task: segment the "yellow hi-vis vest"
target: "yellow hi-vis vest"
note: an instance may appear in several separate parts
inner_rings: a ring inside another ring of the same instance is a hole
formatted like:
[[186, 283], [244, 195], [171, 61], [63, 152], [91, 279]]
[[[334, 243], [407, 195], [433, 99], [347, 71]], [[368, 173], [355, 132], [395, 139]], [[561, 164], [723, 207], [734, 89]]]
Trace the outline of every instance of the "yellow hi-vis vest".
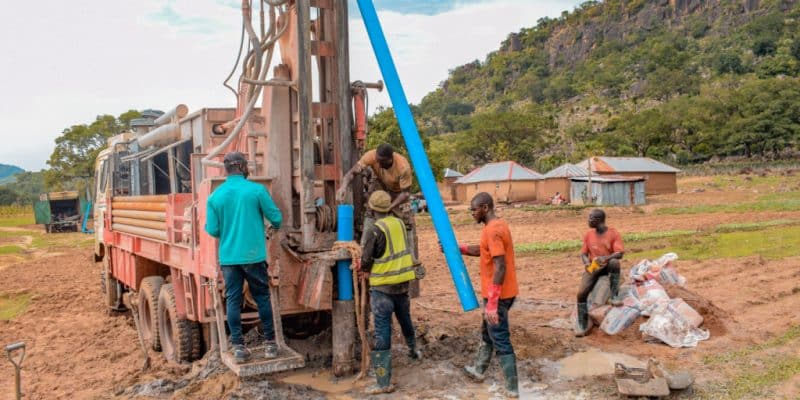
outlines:
[[410, 281], [415, 279], [414, 264], [411, 252], [407, 244], [407, 233], [404, 224], [399, 218], [393, 216], [389, 216], [376, 221], [375, 225], [385, 234], [386, 244], [383, 255], [379, 258], [375, 260], [370, 274], [369, 281], [370, 286], [376, 286], [397, 284]]

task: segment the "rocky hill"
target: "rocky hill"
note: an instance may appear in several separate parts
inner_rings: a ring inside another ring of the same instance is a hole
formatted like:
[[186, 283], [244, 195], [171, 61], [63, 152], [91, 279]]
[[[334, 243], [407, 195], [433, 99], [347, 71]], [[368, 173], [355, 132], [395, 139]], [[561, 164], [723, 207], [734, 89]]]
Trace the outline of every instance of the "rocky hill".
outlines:
[[[575, 161], [590, 154], [651, 156], [675, 163], [690, 163], [717, 157], [736, 156], [785, 157], [794, 153], [800, 138], [800, 79], [800, 7], [796, 0], [609, 0], [601, 2], [589, 1], [555, 19], [542, 18], [532, 27], [513, 33], [484, 59], [453, 68], [448, 77], [415, 108], [420, 127], [430, 138], [430, 153], [444, 157], [433, 163], [465, 169], [484, 162], [509, 158], [542, 170], [566, 161]], [[395, 129], [373, 131], [374, 141], [387, 140]], [[373, 119], [380, 122], [385, 116], [378, 114]]]
[[0, 164], [0, 184], [3, 184], [13, 182], [14, 180], [13, 176], [24, 171], [22, 168], [12, 165]]

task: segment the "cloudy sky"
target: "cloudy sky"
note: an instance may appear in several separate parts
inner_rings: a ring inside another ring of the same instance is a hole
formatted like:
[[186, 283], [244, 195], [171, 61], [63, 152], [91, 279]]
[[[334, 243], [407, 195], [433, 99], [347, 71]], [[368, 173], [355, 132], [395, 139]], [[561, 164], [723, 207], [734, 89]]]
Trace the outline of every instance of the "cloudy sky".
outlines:
[[[166, 110], [179, 103], [186, 103], [191, 110], [215, 106], [230, 107], [235, 104], [231, 94], [221, 84], [236, 57], [241, 19], [238, 0], [46, 0], [8, 3], [3, 13], [14, 17], [4, 19], [0, 27], [0, 120], [3, 124], [0, 163], [17, 165], [30, 171], [45, 168], [56, 138], [67, 127], [92, 121], [99, 114], [117, 115], [127, 110], [151, 108]], [[580, 1], [572, 0], [374, 0], [409, 101], [416, 103], [446, 77], [449, 69], [476, 59], [483, 60], [487, 53], [496, 49], [508, 33], [533, 25], [543, 16], [557, 16], [564, 10], [571, 10]], [[354, 0], [350, 0], [351, 80], [377, 81], [380, 75]], [[386, 93], [370, 96], [371, 106], [390, 105]]]

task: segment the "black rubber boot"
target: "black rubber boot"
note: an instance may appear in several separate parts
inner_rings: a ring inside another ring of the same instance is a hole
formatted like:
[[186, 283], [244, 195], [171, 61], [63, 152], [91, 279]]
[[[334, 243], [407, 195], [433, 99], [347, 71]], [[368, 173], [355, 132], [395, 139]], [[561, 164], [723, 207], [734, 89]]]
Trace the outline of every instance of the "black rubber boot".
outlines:
[[490, 363], [493, 351], [492, 346], [482, 341], [478, 351], [477, 358], [474, 365], [468, 365], [464, 367], [465, 374], [472, 379], [479, 382], [483, 381], [485, 377], [485, 373]]
[[609, 274], [610, 290], [611, 294], [610, 303], [613, 306], [621, 306], [623, 303], [622, 297], [621, 297], [619, 292], [620, 284], [620, 272], [612, 272]]
[[418, 348], [416, 343], [416, 339], [413, 335], [405, 338], [407, 343], [408, 351], [408, 357], [413, 360], [422, 360], [422, 352]]
[[499, 357], [500, 364], [502, 368], [505, 380], [505, 396], [511, 398], [519, 398], [517, 367], [515, 354], [509, 354], [500, 356]]
[[575, 337], [583, 337], [587, 335], [590, 331], [592, 327], [592, 323], [589, 317], [588, 310], [588, 303], [577, 303], [577, 329], [575, 333]]
[[394, 392], [395, 388], [391, 383], [392, 368], [391, 361], [391, 350], [385, 350], [381, 351], [372, 351], [371, 354], [373, 368], [376, 378], [376, 385], [369, 386], [366, 390], [366, 394], [381, 394]]

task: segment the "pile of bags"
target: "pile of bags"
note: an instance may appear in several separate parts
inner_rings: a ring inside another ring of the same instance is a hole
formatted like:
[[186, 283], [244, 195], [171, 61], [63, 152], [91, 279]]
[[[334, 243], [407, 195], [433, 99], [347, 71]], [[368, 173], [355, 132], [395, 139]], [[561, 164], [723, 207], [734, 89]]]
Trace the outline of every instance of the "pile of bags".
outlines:
[[600, 324], [600, 328], [609, 335], [618, 334], [630, 326], [640, 316], [646, 316], [650, 319], [639, 327], [647, 339], [654, 338], [673, 347], [695, 347], [699, 341], [706, 340], [710, 337], [709, 332], [699, 328], [703, 321], [703, 317], [681, 298], [670, 299], [662, 285], [671, 284], [685, 286], [687, 280], [677, 273], [674, 262], [679, 257], [674, 253], [668, 253], [653, 261], [643, 260], [630, 269], [629, 284], [620, 286], [620, 293], [623, 298], [623, 305], [618, 307], [607, 305], [610, 295], [610, 287], [608, 276], [604, 276], [599, 279], [587, 301], [590, 305], [590, 318]]

